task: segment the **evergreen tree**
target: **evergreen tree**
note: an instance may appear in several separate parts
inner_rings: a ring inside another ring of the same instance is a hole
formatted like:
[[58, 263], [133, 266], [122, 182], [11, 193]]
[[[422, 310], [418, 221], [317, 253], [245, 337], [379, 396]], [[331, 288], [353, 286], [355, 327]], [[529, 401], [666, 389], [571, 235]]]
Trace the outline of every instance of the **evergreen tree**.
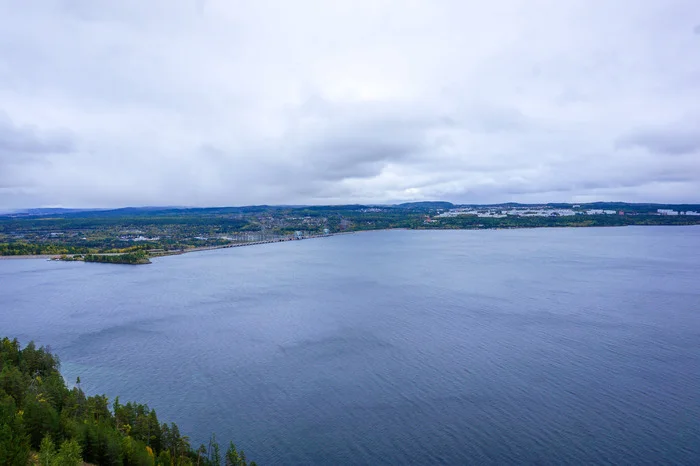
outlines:
[[78, 466], [82, 464], [82, 454], [80, 445], [75, 439], [67, 440], [62, 443], [60, 448], [57, 453], [54, 442], [48, 434], [42, 439], [38, 457], [39, 461], [39, 466]]
[[238, 466], [240, 462], [240, 457], [233, 442], [230, 442], [229, 446], [226, 452], [225, 458], [226, 462], [226, 466]]
[[25, 466], [28, 460], [30, 451], [30, 438], [25, 432], [21, 416], [17, 413], [16, 406], [14, 399], [8, 395], [3, 395], [0, 389], [0, 464], [7, 465]]
[[62, 443], [58, 453], [55, 458], [55, 462], [51, 466], [80, 466], [82, 463], [82, 458], [80, 445], [78, 443], [74, 438], [70, 440], [67, 440]]
[[52, 440], [50, 435], [46, 435], [42, 440], [40, 446], [39, 456], [38, 457], [40, 466], [52, 466], [54, 463], [56, 455], [57, 454], [54, 442]]
[[220, 447], [219, 443], [216, 440], [215, 434], [212, 434], [210, 442], [211, 448], [211, 453], [210, 464], [213, 466], [221, 466], [221, 462]]

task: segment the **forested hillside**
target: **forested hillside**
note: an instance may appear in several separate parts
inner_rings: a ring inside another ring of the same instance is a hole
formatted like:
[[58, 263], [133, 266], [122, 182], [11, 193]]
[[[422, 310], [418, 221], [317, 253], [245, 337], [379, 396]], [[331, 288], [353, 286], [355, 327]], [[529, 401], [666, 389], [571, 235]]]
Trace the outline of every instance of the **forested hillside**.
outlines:
[[87, 463], [99, 465], [161, 465], [236, 466], [248, 464], [243, 451], [238, 451], [231, 442], [224, 454], [213, 435], [207, 445], [193, 448], [188, 437], [181, 434], [176, 424], [160, 423], [155, 411], [146, 405], [135, 403], [121, 404], [117, 397], [110, 406], [109, 400], [103, 395], [88, 396], [81, 390], [79, 378], [73, 389], [67, 387], [59, 371], [59, 359], [46, 348], [38, 348], [31, 342], [22, 349], [19, 342], [5, 337], [0, 342], [0, 465], [25, 466], [29, 464], [39, 464], [43, 466], [72, 466]]

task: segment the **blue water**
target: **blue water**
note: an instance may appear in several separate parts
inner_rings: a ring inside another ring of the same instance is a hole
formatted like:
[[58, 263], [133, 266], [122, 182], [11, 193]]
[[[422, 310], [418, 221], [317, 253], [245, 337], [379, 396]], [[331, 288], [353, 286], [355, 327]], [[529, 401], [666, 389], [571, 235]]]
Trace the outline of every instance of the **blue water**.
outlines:
[[585, 464], [700, 464], [700, 227], [631, 227], [611, 228], [480, 231], [403, 231], [375, 232], [158, 258], [149, 267], [19, 260], [0, 260], [0, 333], [51, 346], [62, 358], [64, 375], [71, 381], [80, 376], [84, 390], [149, 403], [165, 421], [174, 421], [197, 442], [203, 442], [213, 430], [222, 441], [233, 440], [260, 464]]

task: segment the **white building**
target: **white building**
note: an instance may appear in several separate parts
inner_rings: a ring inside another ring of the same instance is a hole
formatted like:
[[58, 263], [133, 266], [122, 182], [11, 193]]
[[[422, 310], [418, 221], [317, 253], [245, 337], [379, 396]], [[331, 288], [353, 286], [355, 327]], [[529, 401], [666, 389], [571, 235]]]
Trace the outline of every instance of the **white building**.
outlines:
[[591, 209], [586, 211], [587, 216], [588, 215], [612, 215], [616, 214], [616, 211], [614, 210], [594, 209]]

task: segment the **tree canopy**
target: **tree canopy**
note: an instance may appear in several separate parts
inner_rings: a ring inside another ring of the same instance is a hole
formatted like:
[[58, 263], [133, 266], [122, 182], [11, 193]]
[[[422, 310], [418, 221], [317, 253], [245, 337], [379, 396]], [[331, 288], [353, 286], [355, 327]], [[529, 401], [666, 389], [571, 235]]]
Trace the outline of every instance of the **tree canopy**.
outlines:
[[[5, 337], [0, 342], [0, 464], [18, 466], [33, 464], [44, 466], [77, 466], [84, 462], [99, 465], [188, 466], [221, 466], [220, 446], [213, 435], [208, 447], [193, 448], [188, 437], [181, 434], [176, 424], [161, 423], [154, 410], [143, 404], [129, 402], [123, 405], [117, 397], [111, 404], [105, 395], [87, 396], [80, 387], [79, 378], [75, 388], [68, 388], [59, 372], [60, 360], [46, 347], [37, 347], [32, 341], [22, 349], [18, 340]], [[231, 443], [224, 456], [226, 466], [248, 466], [245, 455]]]

